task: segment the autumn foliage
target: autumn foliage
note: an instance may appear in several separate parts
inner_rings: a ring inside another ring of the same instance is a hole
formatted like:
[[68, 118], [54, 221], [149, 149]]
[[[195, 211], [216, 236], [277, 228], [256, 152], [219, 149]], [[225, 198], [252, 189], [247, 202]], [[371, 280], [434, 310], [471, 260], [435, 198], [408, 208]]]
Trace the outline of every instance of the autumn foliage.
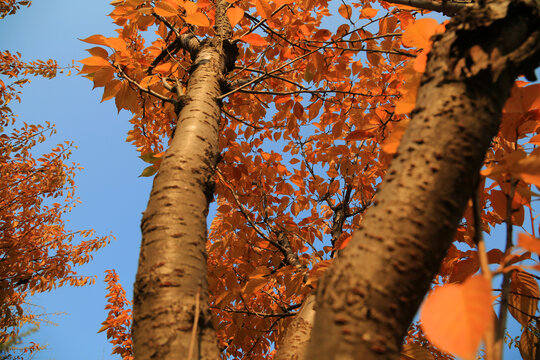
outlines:
[[15, 14], [22, 6], [30, 6], [31, 2], [30, 0], [1, 0], [0, 3], [0, 19], [2, 19], [6, 16]]
[[108, 312], [107, 319], [103, 322], [100, 332], [106, 330], [107, 337], [113, 345], [113, 354], [119, 354], [125, 360], [132, 360], [132, 343], [130, 333], [132, 315], [130, 307], [131, 303], [127, 300], [125, 291], [119, 283], [119, 278], [114, 270], [108, 270], [104, 279], [108, 284], [107, 289], [109, 292], [106, 296], [108, 299], [108, 303], [105, 308]]
[[[415, 20], [416, 10], [366, 2], [336, 5], [327, 2], [244, 0], [231, 2], [225, 14], [233, 28], [232, 41], [238, 51], [235, 65], [228, 67], [217, 102], [222, 102], [219, 141], [221, 156], [215, 170], [215, 196], [217, 208], [207, 243], [210, 305], [221, 351], [227, 357], [257, 359], [272, 357], [274, 345], [285, 343], [284, 334], [306, 297], [313, 293], [322, 274], [345, 246], [376, 198], [376, 193], [408, 122], [433, 35], [445, 29], [431, 19]], [[504, 334], [506, 310], [525, 327], [520, 350], [525, 358], [532, 358], [536, 341], [538, 286], [530, 267], [539, 267], [531, 254], [538, 253], [536, 211], [532, 204], [538, 195], [540, 165], [537, 148], [540, 131], [540, 86], [517, 82], [503, 113], [501, 128], [487, 155], [478, 190], [465, 213], [421, 313], [422, 326], [413, 323], [401, 354], [405, 358], [453, 358], [444, 351], [466, 358], [474, 357], [483, 338], [490, 352]], [[164, 152], [175, 131], [178, 114], [185, 103], [190, 76], [201, 63], [194, 63], [190, 51], [202, 41], [215, 35], [216, 5], [208, 1], [157, 0], [112, 1], [111, 19], [119, 26], [117, 36], [94, 35], [82, 40], [94, 46], [88, 49], [91, 56], [82, 60], [82, 73], [104, 90], [103, 101], [113, 99], [118, 109], [133, 113], [127, 140], [137, 147], [143, 160], [151, 164], [143, 176], [153, 175], [159, 169]], [[123, 294], [118, 290], [109, 298], [114, 310], [103, 325], [124, 358], [130, 357], [126, 343], [128, 334]], [[501, 247], [490, 238], [483, 239], [497, 224], [506, 224], [506, 245]], [[520, 236], [520, 248], [513, 244], [512, 228], [517, 225], [529, 234]], [[481, 48], [470, 49], [473, 60], [485, 56]], [[117, 289], [117, 278], [109, 277], [109, 287]], [[493, 306], [500, 303], [502, 311], [494, 317]]]
[[[43, 151], [43, 144], [55, 131], [54, 126], [48, 122], [36, 125], [23, 122], [11, 111], [10, 102], [20, 101], [21, 87], [29, 81], [28, 75], [50, 78], [55, 77], [58, 71], [62, 71], [54, 60], [26, 62], [21, 60], [21, 54], [2, 51], [0, 55], [0, 269], [0, 344], [8, 344], [19, 334], [20, 328], [26, 324], [39, 325], [41, 319], [30, 311], [27, 303], [29, 295], [39, 292], [49, 291], [63, 285], [80, 286], [93, 283], [94, 279], [76, 274], [73, 267], [91, 261], [93, 252], [108, 243], [109, 237], [95, 237], [92, 230], [69, 230], [64, 223], [66, 215], [78, 201], [73, 195], [75, 188], [73, 177], [79, 165], [66, 163], [74, 146], [69, 142], [59, 144], [47, 151]], [[13, 13], [21, 4], [27, 6], [28, 2], [1, 2], [2, 17]], [[27, 353], [39, 347], [35, 344], [23, 350]]]

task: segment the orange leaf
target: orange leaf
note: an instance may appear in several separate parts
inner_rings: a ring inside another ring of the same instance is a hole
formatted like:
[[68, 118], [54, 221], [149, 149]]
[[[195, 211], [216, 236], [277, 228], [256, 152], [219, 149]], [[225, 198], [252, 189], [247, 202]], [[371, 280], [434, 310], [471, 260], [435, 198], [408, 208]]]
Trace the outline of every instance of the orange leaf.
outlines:
[[430, 18], [423, 18], [418, 20], [406, 29], [402, 36], [402, 42], [404, 46], [409, 47], [414, 47], [419, 48], [426, 49], [431, 47], [431, 43], [430, 38], [435, 32], [438, 26], [437, 20]]
[[236, 7], [233, 7], [228, 9], [226, 13], [229, 20], [233, 28], [237, 25], [244, 16], [244, 11], [240, 8]]
[[140, 81], [140, 85], [146, 88], [156, 84], [156, 83], [160, 82], [160, 78], [159, 77], [155, 75], [150, 75], [152, 76], [147, 76]]
[[484, 170], [480, 174], [493, 178], [502, 173], [506, 172], [519, 177], [527, 183], [537, 185], [535, 186], [540, 187], [540, 155], [537, 154], [529, 155], [522, 151], [515, 151], [505, 156], [500, 164]]
[[344, 234], [344, 236], [342, 236], [336, 241], [335, 248], [337, 250], [341, 250], [345, 248], [351, 240], [352, 239], [352, 235], [350, 234]]
[[301, 177], [297, 175], [293, 175], [292, 177], [291, 175], [290, 181], [299, 187], [302, 188], [304, 187], [304, 179]]
[[274, 3], [276, 3], [278, 7], [283, 5], [292, 3], [296, 0], [274, 0]]
[[528, 251], [533, 252], [540, 254], [540, 239], [539, 239], [528, 234], [522, 233], [521, 232], [518, 236], [518, 246]]
[[266, 266], [258, 266], [254, 271], [249, 274], [249, 278], [251, 279], [256, 278], [261, 278], [266, 276], [272, 271]]
[[105, 322], [105, 324], [103, 324], [103, 326], [99, 329], [97, 333], [100, 333], [108, 329], [109, 329], [110, 325], [109, 324]]
[[[503, 191], [497, 190], [492, 190], [489, 195], [489, 199], [494, 212], [497, 215], [502, 219], [506, 219], [507, 215], [507, 198]], [[520, 204], [513, 201], [512, 204], [512, 223], [519, 226], [523, 223], [524, 217], [524, 209]]]
[[265, 39], [261, 36], [257, 34], [253, 33], [241, 37], [240, 40], [248, 43], [255, 46], [263, 46], [267, 45], [267, 43]]
[[529, 328], [525, 328], [522, 333], [520, 338], [519, 345], [519, 350], [521, 355], [523, 359], [529, 360], [536, 359], [536, 354], [538, 350], [537, 347], [538, 339], [536, 335], [535, 336], [535, 331], [531, 331]]
[[100, 47], [92, 47], [94, 48], [86, 49], [92, 56], [98, 56], [103, 58], [107, 58], [108, 56], [108, 51]]
[[186, 14], [189, 15], [194, 14], [197, 12], [198, 8], [197, 4], [194, 4], [196, 3], [190, 1], [186, 1], [184, 4], [184, 9], [186, 10]]
[[540, 145], [540, 135], [534, 135], [536, 136], [532, 136], [529, 140], [528, 143], [536, 145]]
[[437, 288], [427, 297], [421, 310], [421, 325], [428, 339], [442, 349], [464, 358], [473, 358], [479, 346], [481, 339], [492, 323], [493, 310], [492, 303], [491, 284], [482, 276], [473, 276], [460, 285], [450, 284]]
[[479, 267], [478, 256], [467, 258], [459, 261], [455, 265], [450, 276], [449, 281], [451, 283], [459, 282], [460, 284], [464, 280], [478, 271]]
[[366, 18], [370, 19], [376, 16], [378, 12], [378, 10], [377, 9], [369, 8], [365, 8], [361, 11], [363, 19], [364, 18]]
[[373, 130], [377, 129], [377, 127], [371, 127], [373, 128], [365, 129], [361, 129], [355, 130], [348, 134], [345, 138], [346, 141], [350, 141], [363, 140], [367, 138], [371, 138], [375, 136], [372, 131]]
[[120, 51], [125, 51], [126, 49], [126, 45], [125, 41], [119, 38], [118, 38], [110, 37], [112, 38], [107, 38], [106, 41], [107, 45], [115, 50]]
[[524, 113], [528, 111], [533, 110], [540, 108], [540, 84], [536, 84], [525, 87], [521, 86], [526, 83], [517, 81], [511, 91], [511, 95], [508, 99], [504, 107], [503, 112], [508, 113]]
[[82, 41], [93, 44], [102, 45], [108, 46], [106, 40], [106, 38], [102, 35], [94, 35], [84, 39], [79, 39]]
[[251, 278], [246, 284], [243, 290], [244, 294], [251, 294], [255, 292], [256, 292], [262, 288], [268, 283], [268, 279], [261, 277], [254, 277], [256, 278]]
[[339, 7], [338, 11], [341, 16], [347, 19], [350, 19], [352, 15], [352, 7], [349, 5], [343, 4]]
[[206, 27], [210, 26], [210, 22], [206, 16], [204, 14], [200, 13], [195, 13], [187, 16], [186, 16], [184, 20], [188, 23], [197, 26]]
[[503, 252], [499, 249], [493, 249], [487, 252], [488, 259], [488, 263], [491, 264], [498, 264], [500, 263], [503, 256]]
[[102, 87], [104, 86], [114, 78], [114, 68], [112, 67], [102, 67], [101, 69], [94, 73], [93, 82], [94, 80], [94, 88], [97, 87]]
[[301, 209], [300, 208], [299, 204], [296, 202], [294, 202], [291, 206], [291, 213], [295, 216], [297, 216], [299, 213]]
[[297, 102], [294, 106], [293, 108], [293, 112], [295, 116], [299, 119], [301, 119], [303, 116], [304, 112], [304, 108], [301, 103]]
[[121, 81], [117, 80], [111, 80], [106, 86], [105, 84], [103, 96], [101, 102], [111, 99], [117, 94], [121, 87], [122, 83]]
[[86, 65], [93, 66], [111, 66], [111, 64], [105, 59], [99, 56], [91, 56], [93, 57], [86, 58], [80, 61], [82, 63]]
[[256, 0], [255, 3], [257, 11], [258, 14], [265, 19], [269, 20], [271, 18], [272, 14], [272, 9], [270, 5], [267, 1], [268, 0]]
[[177, 12], [171, 5], [164, 1], [157, 2], [154, 8], [154, 12], [159, 15], [165, 17], [176, 16]]
[[159, 73], [166, 74], [172, 71], [173, 64], [169, 62], [166, 62], [155, 67], [154, 71]]

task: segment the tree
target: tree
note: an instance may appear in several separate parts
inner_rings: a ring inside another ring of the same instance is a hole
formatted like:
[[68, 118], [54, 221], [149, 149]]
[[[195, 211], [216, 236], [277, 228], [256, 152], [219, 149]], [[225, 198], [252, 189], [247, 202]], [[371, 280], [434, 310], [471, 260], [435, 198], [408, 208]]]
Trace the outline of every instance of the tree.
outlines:
[[[44, 319], [32, 313], [27, 305], [27, 295], [47, 291], [63, 285], [81, 286], [93, 282], [93, 278], [78, 275], [73, 269], [74, 265], [84, 264], [91, 260], [92, 253], [109, 242], [109, 237], [95, 237], [92, 230], [68, 230], [64, 222], [65, 216], [78, 201], [73, 195], [75, 188], [73, 176], [79, 165], [67, 163], [73, 146], [70, 142], [59, 144], [51, 150], [43, 151], [37, 147], [55, 132], [54, 126], [48, 122], [43, 125], [33, 125], [20, 121], [8, 106], [12, 100], [20, 101], [20, 90], [25, 83], [29, 82], [28, 75], [39, 76], [50, 79], [62, 70], [54, 60], [23, 62], [20, 55], [3, 50], [0, 54], [0, 150], [0, 343], [4, 355], [10, 351], [20, 350], [24, 352], [31, 352], [39, 348], [38, 343], [22, 349], [14, 347], [20, 337], [20, 330], [25, 325], [38, 326]], [[13, 13], [22, 5], [29, 5], [28, 1], [1, 1], [0, 6], [0, 18]], [[90, 238], [75, 244], [77, 238]]]
[[[396, 358], [407, 333], [405, 352], [421, 349], [440, 358], [449, 357], [427, 342], [416, 324], [408, 328], [425, 293], [434, 285], [452, 282], [433, 291], [434, 304], [439, 290], [456, 292], [454, 300], [473, 287], [478, 298], [464, 303], [491, 307], [491, 290], [486, 278], [503, 272], [502, 310], [497, 331], [485, 327], [487, 350], [499, 354], [507, 300], [514, 305], [513, 316], [521, 312], [525, 325], [534, 325], [539, 286], [531, 275], [515, 265], [511, 232], [506, 250], [486, 253], [481, 234], [504, 220], [509, 228], [524, 221], [517, 217], [526, 205], [531, 211], [531, 232], [534, 238], [532, 199], [538, 164], [535, 150], [525, 152], [522, 139], [538, 132], [538, 85], [517, 87], [505, 114], [502, 130], [489, 149], [485, 171], [479, 176], [486, 151], [497, 132], [502, 108], [515, 78], [522, 73], [531, 78], [539, 60], [538, 5], [525, 2], [495, 1], [477, 7], [458, 3], [428, 5], [454, 14], [460, 7], [471, 8], [458, 14], [435, 39], [421, 84], [420, 80], [432, 34], [437, 31], [432, 22], [414, 21], [415, 9], [394, 8], [384, 2], [376, 9], [369, 2], [341, 4], [337, 10], [346, 23], [331, 31], [324, 28], [330, 5], [325, 2], [265, 1], [214, 2], [117, 0], [110, 15], [119, 26], [118, 37], [91, 36], [83, 41], [102, 46], [89, 49], [91, 56], [83, 61], [82, 72], [104, 89], [103, 100], [115, 98], [117, 107], [134, 113], [127, 140], [134, 143], [149, 166], [142, 176], [157, 175], [141, 225], [143, 239], [134, 295], [133, 338], [135, 359], [218, 358], [221, 352], [236, 358], [267, 358], [274, 344], [279, 344], [275, 359], [305, 358]], [[460, 311], [474, 321], [454, 328], [452, 332], [473, 333], [475, 323], [490, 324], [491, 312]], [[468, 356], [478, 348], [479, 339], [457, 349], [445, 342], [440, 347]], [[215, 193], [218, 210], [207, 241], [206, 216]], [[157, 36], [148, 47], [143, 33], [154, 29]], [[484, 277], [473, 277], [481, 263]], [[493, 273], [488, 263], [502, 265]], [[312, 299], [318, 286], [317, 307]], [[537, 251], [533, 239], [527, 249]], [[533, 283], [520, 281], [521, 274]], [[424, 3], [408, 2], [422, 8]]]

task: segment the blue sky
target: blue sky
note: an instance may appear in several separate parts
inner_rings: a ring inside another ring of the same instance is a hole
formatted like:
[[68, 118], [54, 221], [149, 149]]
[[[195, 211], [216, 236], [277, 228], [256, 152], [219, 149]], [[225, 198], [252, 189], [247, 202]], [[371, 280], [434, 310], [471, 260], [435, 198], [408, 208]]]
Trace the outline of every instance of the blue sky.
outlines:
[[[22, 104], [12, 103], [12, 108], [22, 121], [37, 123], [48, 121], [56, 124], [58, 133], [45, 144], [49, 148], [65, 140], [74, 141], [78, 147], [70, 160], [81, 164], [85, 169], [76, 176], [77, 195], [83, 202], [68, 215], [70, 229], [94, 228], [99, 235], [113, 234], [117, 240], [98, 252], [91, 263], [79, 268], [79, 273], [99, 276], [94, 286], [78, 288], [66, 287], [33, 297], [31, 302], [42, 307], [34, 309], [38, 313], [65, 313], [48, 317], [58, 326], [44, 326], [29, 339], [42, 344], [48, 344], [48, 348], [35, 356], [35, 360], [72, 360], [119, 359], [111, 354], [111, 347], [106, 340], [105, 334], [97, 332], [106, 316], [104, 273], [106, 269], [115, 268], [130, 298], [136, 270], [140, 240], [139, 222], [147, 201], [152, 179], [137, 177], [146, 165], [140, 160], [133, 146], [125, 141], [130, 115], [124, 111], [118, 114], [113, 102], [100, 103], [102, 89], [92, 91], [92, 82], [75, 74], [69, 77], [61, 75], [51, 81], [37, 78], [23, 88]], [[15, 15], [0, 21], [0, 42], [2, 50], [20, 51], [26, 61], [53, 58], [61, 65], [70, 65], [72, 59], [81, 60], [89, 55], [83, 50], [92, 46], [78, 40], [96, 34], [113, 35], [114, 27], [107, 15], [112, 9], [108, 1], [36, 0], [30, 8], [23, 8]], [[520, 358], [515, 351], [506, 358]]]

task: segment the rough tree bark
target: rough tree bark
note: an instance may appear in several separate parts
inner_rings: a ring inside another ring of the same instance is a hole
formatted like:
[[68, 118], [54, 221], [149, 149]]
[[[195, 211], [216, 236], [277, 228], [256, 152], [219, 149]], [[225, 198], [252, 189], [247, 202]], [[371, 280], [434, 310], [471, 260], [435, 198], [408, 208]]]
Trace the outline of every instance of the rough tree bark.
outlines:
[[220, 355], [208, 305], [206, 250], [208, 206], [213, 197], [214, 171], [219, 151], [218, 140], [220, 113], [220, 104], [218, 98], [221, 94], [219, 81], [234, 64], [236, 53], [229, 42], [232, 30], [225, 13], [228, 3], [224, 0], [217, 1], [215, 37], [197, 46], [192, 43], [183, 45], [195, 56], [193, 70], [186, 93], [177, 101], [180, 106], [176, 131], [155, 178], [148, 205], [141, 222], [142, 242], [134, 292], [134, 309], [133, 338], [135, 358], [139, 360], [148, 359], [187, 359], [191, 352], [191, 359], [219, 359]]
[[477, 5], [473, 0], [457, 0], [445, 1], [441, 2], [436, 0], [391, 0], [390, 3], [410, 6], [427, 10], [440, 12], [447, 16], [453, 16], [459, 11], [465, 8], [471, 8]]
[[360, 228], [346, 248], [321, 280], [317, 295], [316, 314], [307, 359], [397, 359], [402, 340], [453, 238], [455, 230], [477, 181], [486, 150], [498, 129], [501, 111], [516, 76], [523, 74], [533, 77], [540, 60], [540, 3], [536, 0], [515, 1], [495, 0], [482, 7], [461, 11], [448, 25], [445, 33], [436, 37], [409, 126], [372, 207], [367, 213]]
[[300, 310], [289, 325], [278, 347], [278, 349], [274, 357], [274, 360], [299, 360], [306, 359], [307, 348], [310, 338], [315, 316], [314, 303], [315, 305], [315, 296], [310, 293], [304, 300]]

